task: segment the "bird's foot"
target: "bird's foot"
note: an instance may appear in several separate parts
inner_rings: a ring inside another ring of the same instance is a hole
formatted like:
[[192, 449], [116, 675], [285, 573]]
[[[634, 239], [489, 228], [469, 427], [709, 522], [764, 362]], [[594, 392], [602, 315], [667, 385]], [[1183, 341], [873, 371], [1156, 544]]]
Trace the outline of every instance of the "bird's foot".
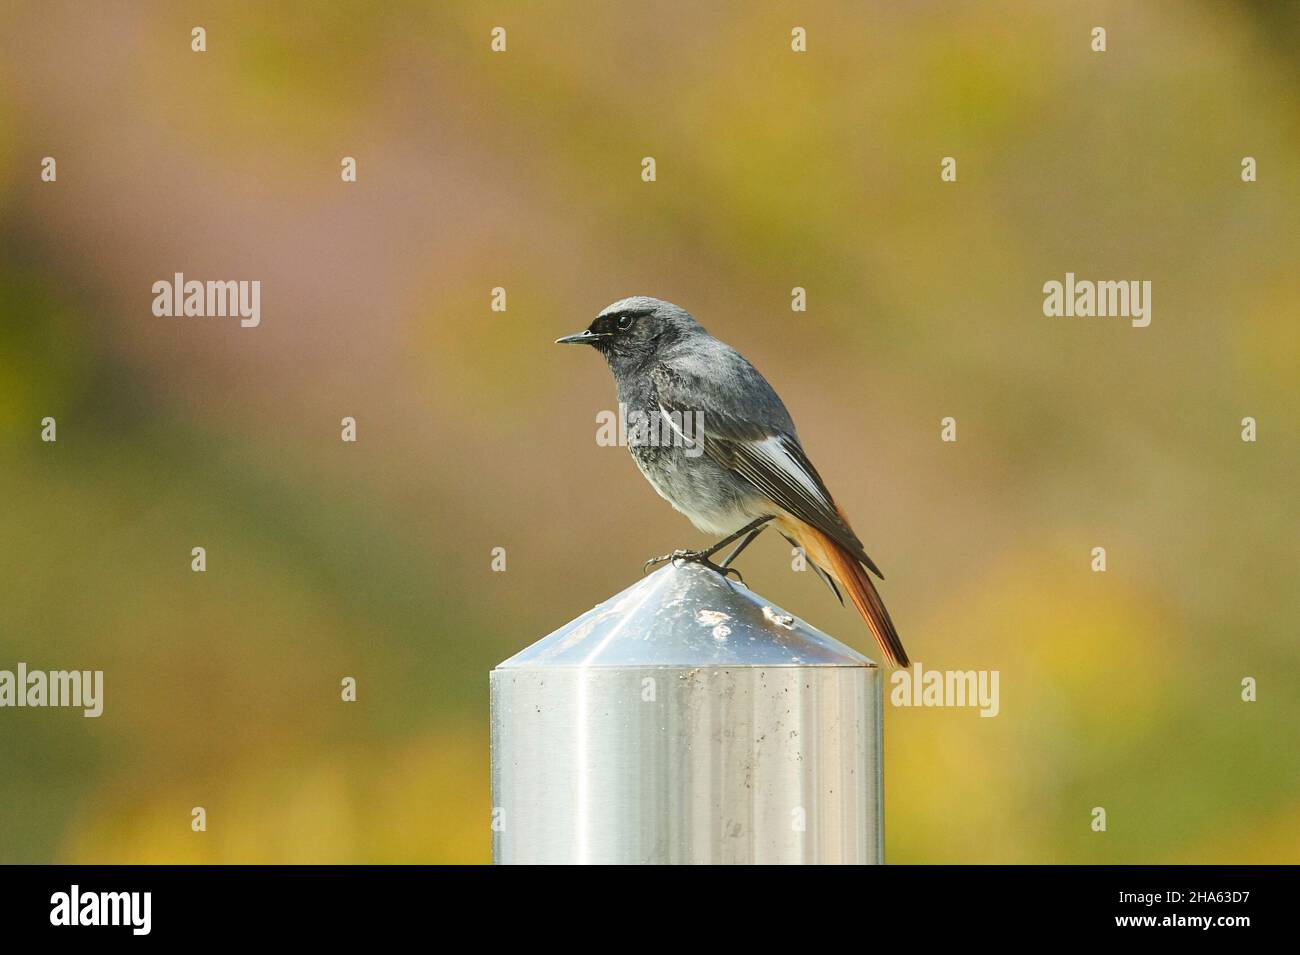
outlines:
[[694, 551], [679, 549], [670, 553], [646, 561], [643, 567], [643, 573], [654, 567], [666, 562], [672, 562], [675, 566], [680, 563], [698, 563], [725, 577], [734, 573], [737, 580], [743, 583], [743, 577], [737, 568], [718, 565], [710, 559], [713, 551]]

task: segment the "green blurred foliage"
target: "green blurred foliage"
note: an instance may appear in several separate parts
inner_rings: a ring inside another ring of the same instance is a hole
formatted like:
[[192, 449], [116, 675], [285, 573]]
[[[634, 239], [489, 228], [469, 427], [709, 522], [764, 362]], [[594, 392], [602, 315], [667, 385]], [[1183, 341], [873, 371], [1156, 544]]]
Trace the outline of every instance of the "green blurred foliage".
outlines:
[[[0, 862], [483, 861], [489, 856], [485, 674], [497, 662], [627, 583], [647, 556], [700, 539], [645, 486], [624, 452], [594, 445], [595, 413], [614, 401], [596, 357], [547, 347], [618, 296], [643, 292], [678, 301], [747, 354], [784, 394], [811, 454], [889, 576], [884, 593], [913, 654], [928, 666], [1000, 669], [1003, 712], [887, 710], [887, 823], [891, 862], [1293, 862], [1300, 858], [1295, 474], [1298, 396], [1300, 16], [1289, 3], [817, 4], [451, 4], [8, 5], [0, 14], [0, 526], [0, 667], [104, 668], [107, 708], [98, 721], [65, 711], [0, 711]], [[150, 284], [174, 274], [263, 281], [263, 327], [152, 317]], [[1043, 318], [1041, 284], [1069, 270], [1081, 277], [1153, 281], [1153, 325]], [[867, 633], [767, 539], [745, 555], [746, 580], [772, 599], [865, 650]], [[958, 444], [937, 441], [942, 416], [958, 417]], [[337, 440], [343, 414], [360, 422], [356, 446]], [[808, 28], [809, 54], [788, 52], [794, 24]], [[1241, 677], [1259, 678], [1259, 703], [1239, 702]], [[1241, 156], [1259, 158], [1260, 182], [1240, 182]], [[939, 160], [958, 157], [959, 182], [939, 183]], [[343, 155], [359, 158], [358, 183], [338, 181]], [[508, 27], [509, 52], [488, 51], [493, 25]], [[1259, 419], [1259, 443], [1238, 440], [1243, 415]], [[809, 289], [809, 312], [788, 311], [793, 285]], [[342, 676], [358, 678], [359, 702], [338, 701]], [[1109, 29], [1107, 54], [1087, 49], [1095, 24]], [[639, 181], [641, 156], [657, 157], [659, 182]], [[44, 155], [59, 159], [58, 183], [39, 182]], [[207, 808], [209, 832], [190, 832], [190, 807]], [[189, 52], [193, 25], [208, 29], [208, 53]], [[1108, 547], [1108, 573], [1088, 571], [1095, 545]], [[38, 440], [44, 416], [58, 418], [58, 444]], [[508, 573], [490, 573], [492, 547], [508, 548]], [[190, 572], [192, 546], [208, 548], [208, 572]], [[1109, 810], [1106, 835], [1087, 827], [1095, 805]], [[509, 312], [488, 311], [496, 285], [509, 290]]]

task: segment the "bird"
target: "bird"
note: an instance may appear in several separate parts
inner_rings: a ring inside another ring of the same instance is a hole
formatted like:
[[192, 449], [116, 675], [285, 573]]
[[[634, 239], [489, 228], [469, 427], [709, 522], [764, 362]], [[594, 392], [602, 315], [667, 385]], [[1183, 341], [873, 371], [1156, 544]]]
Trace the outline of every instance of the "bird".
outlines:
[[[889, 664], [903, 669], [911, 664], [871, 575], [884, 579], [803, 448], [788, 410], [767, 380], [735, 349], [709, 334], [685, 308], [648, 296], [631, 296], [605, 307], [584, 331], [556, 339], [557, 344], [590, 345], [604, 357], [614, 377], [618, 402], [629, 420], [653, 421], [660, 427], [630, 429], [627, 443], [637, 466], [654, 490], [704, 534], [727, 536], [706, 550], [679, 550], [647, 562], [647, 567], [665, 561], [697, 561], [725, 574], [735, 570], [729, 564], [766, 527], [773, 524], [788, 541], [801, 548], [808, 562], [843, 603], [842, 588], [866, 623]], [[710, 557], [736, 540], [741, 542], [719, 566]]]

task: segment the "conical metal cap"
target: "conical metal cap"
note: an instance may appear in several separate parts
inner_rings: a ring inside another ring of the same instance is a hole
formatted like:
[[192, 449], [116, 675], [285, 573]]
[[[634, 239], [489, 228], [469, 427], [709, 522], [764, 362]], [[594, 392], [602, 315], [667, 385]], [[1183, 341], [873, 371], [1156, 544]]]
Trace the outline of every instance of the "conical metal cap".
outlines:
[[598, 667], [780, 667], [784, 666], [875, 667], [873, 661], [768, 602], [740, 584], [696, 563], [669, 564], [498, 665], [498, 669], [532, 669]]

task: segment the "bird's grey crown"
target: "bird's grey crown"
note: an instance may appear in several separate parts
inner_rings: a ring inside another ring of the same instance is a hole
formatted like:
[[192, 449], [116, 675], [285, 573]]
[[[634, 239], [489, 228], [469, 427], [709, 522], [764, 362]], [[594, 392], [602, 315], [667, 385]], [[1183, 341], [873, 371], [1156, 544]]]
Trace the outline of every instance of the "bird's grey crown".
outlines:
[[697, 321], [686, 309], [672, 303], [649, 296], [629, 296], [607, 306], [598, 314], [597, 318], [614, 315], [627, 314], [652, 318], [661, 327], [673, 329], [677, 332], [691, 334], [704, 331]]
[[648, 296], [629, 296], [613, 303], [601, 310], [598, 317], [613, 314], [619, 314], [627, 312], [648, 314], [656, 312], [661, 309], [674, 311], [689, 315], [685, 310], [677, 306], [659, 299]]

